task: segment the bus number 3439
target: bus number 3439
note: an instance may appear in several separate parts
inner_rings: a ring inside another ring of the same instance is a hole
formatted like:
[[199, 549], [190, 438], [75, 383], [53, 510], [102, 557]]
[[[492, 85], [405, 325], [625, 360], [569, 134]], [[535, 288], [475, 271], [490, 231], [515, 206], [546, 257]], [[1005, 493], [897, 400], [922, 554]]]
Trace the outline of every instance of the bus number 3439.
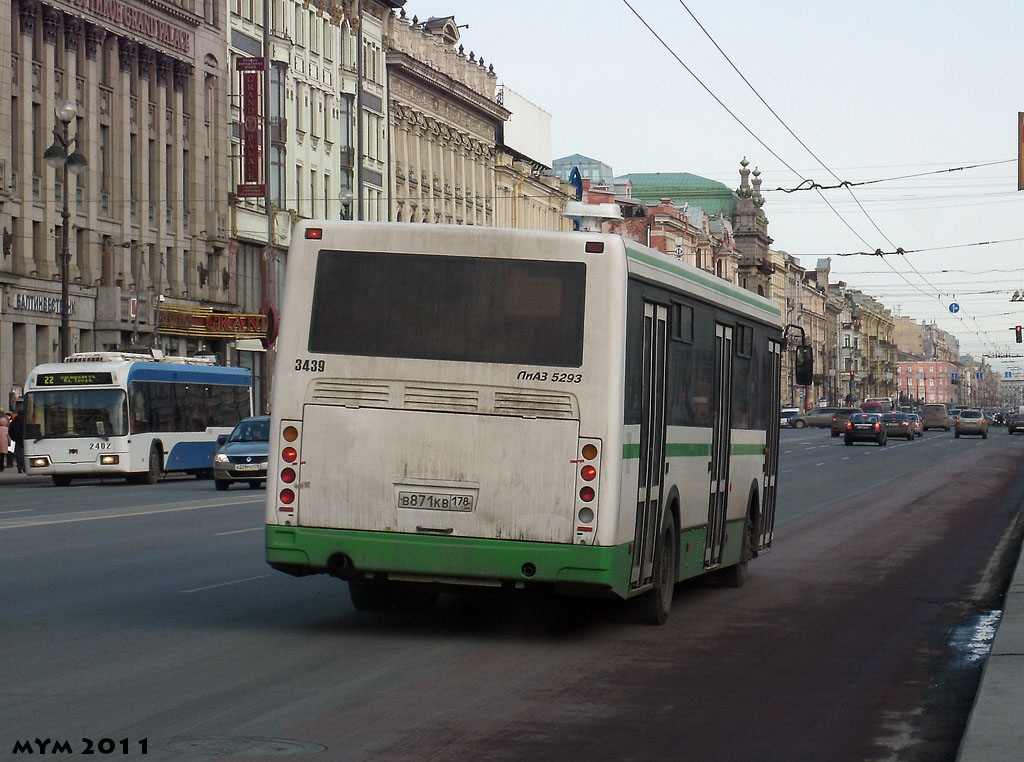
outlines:
[[296, 358], [294, 367], [296, 371], [302, 371], [322, 373], [325, 369], [325, 360], [297, 359]]

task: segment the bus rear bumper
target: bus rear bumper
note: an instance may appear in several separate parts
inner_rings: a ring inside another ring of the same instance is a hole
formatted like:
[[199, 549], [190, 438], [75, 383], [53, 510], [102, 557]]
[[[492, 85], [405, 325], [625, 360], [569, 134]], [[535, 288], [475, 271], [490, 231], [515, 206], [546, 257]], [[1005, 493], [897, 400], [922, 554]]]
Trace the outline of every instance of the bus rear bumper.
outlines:
[[609, 547], [458, 537], [442, 537], [395, 533], [267, 525], [266, 530], [266, 560], [275, 569], [300, 576], [327, 572], [343, 579], [362, 579], [368, 576], [420, 580], [451, 584], [524, 587], [545, 584], [581, 591], [627, 597], [632, 558], [629, 544]]

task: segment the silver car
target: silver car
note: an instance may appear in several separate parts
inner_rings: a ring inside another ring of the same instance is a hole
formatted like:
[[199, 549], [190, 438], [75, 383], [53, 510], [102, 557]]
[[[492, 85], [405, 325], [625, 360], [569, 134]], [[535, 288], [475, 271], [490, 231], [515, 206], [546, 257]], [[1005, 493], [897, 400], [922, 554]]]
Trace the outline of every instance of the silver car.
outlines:
[[267, 479], [267, 467], [269, 448], [269, 416], [259, 416], [242, 420], [220, 446], [214, 458], [214, 475], [215, 485], [218, 490], [226, 490], [232, 482], [247, 482], [251, 488], [258, 488]]
[[973, 434], [979, 435], [983, 438], [987, 438], [988, 428], [988, 421], [984, 414], [981, 410], [964, 408], [960, 410], [955, 422], [955, 437], [958, 438], [962, 435]]

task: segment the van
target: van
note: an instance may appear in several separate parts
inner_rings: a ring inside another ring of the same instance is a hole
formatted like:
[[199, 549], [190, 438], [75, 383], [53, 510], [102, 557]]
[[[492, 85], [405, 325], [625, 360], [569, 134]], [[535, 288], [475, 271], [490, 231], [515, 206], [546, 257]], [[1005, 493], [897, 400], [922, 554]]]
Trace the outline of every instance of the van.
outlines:
[[[886, 413], [893, 412], [893, 408], [892, 399], [887, 397], [881, 398], [871, 398], [864, 400], [864, 403], [876, 403], [881, 406], [881, 412]], [[872, 405], [873, 410], [874, 412], [874, 405]]]
[[940, 428], [945, 431], [949, 431], [951, 426], [951, 422], [948, 410], [945, 404], [935, 403], [933, 404], [924, 404], [921, 415], [923, 428], [926, 431], [932, 428]]

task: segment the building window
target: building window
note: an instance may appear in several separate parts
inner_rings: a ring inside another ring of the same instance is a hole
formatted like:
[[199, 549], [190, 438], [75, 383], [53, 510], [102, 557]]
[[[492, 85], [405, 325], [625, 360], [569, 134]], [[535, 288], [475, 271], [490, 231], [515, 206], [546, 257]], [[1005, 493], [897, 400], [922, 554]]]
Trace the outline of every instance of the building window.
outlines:
[[333, 54], [333, 46], [332, 42], [333, 38], [333, 29], [328, 19], [324, 19], [322, 23], [323, 49], [323, 57], [328, 61], [332, 60]]
[[286, 184], [285, 151], [283, 147], [277, 146], [272, 146], [271, 151], [271, 202], [275, 207], [284, 208], [285, 201], [284, 196]]

